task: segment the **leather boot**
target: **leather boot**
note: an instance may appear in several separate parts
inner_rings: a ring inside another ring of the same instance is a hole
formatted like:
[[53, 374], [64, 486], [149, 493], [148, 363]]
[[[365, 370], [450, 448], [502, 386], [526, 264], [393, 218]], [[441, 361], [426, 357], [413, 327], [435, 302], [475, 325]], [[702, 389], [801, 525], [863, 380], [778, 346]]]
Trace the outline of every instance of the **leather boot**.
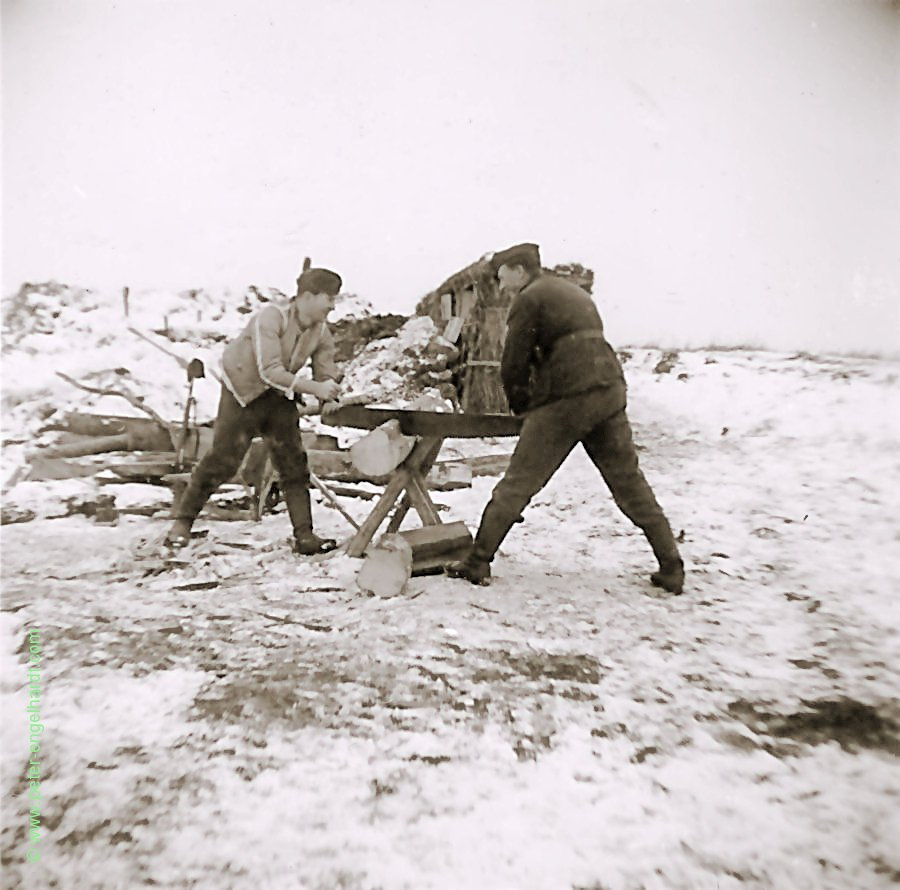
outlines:
[[451, 565], [446, 568], [446, 574], [451, 577], [466, 580], [475, 585], [486, 586], [490, 584], [491, 573], [490, 562], [476, 557], [471, 552], [465, 560]]
[[166, 534], [164, 540], [165, 544], [177, 548], [185, 547], [190, 542], [192, 523], [189, 519], [178, 518], [174, 522]]
[[466, 559], [447, 568], [447, 574], [452, 577], [466, 580], [473, 584], [484, 586], [489, 585], [491, 576], [490, 564], [497, 550], [514, 523], [521, 520], [520, 512], [508, 513], [492, 501], [486, 507], [472, 548]]
[[684, 580], [684, 566], [667, 519], [662, 520], [644, 529], [645, 534], [659, 563], [659, 570], [651, 574], [651, 580], [652, 584], [676, 595], [682, 593]]
[[294, 540], [292, 550], [299, 555], [312, 555], [326, 553], [337, 548], [337, 542], [333, 539], [327, 539], [321, 538], [314, 534], [312, 528], [311, 500], [308, 488], [304, 486], [292, 486], [282, 492], [292, 524]]
[[651, 574], [651, 581], [653, 585], [664, 589], [671, 593], [677, 595], [682, 593], [684, 580], [683, 560], [679, 559], [672, 561], [661, 562], [659, 571]]

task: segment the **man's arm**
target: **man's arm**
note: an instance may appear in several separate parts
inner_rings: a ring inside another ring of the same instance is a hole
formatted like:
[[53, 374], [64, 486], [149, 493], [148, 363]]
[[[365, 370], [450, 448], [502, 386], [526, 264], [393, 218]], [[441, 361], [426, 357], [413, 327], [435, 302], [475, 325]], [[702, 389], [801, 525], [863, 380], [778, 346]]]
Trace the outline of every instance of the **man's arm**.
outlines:
[[532, 298], [526, 294], [519, 294], [513, 301], [507, 321], [507, 330], [501, 362], [501, 378], [510, 408], [514, 414], [521, 414], [527, 407], [530, 396], [530, 372], [532, 359], [537, 342], [538, 316], [537, 308]]
[[260, 309], [256, 314], [251, 332], [257, 371], [263, 383], [289, 397], [293, 395], [294, 376], [284, 365], [281, 352], [280, 336], [283, 330], [284, 316], [277, 306], [272, 305]]
[[332, 380], [308, 380], [291, 373], [284, 365], [282, 357], [280, 337], [283, 331], [284, 317], [278, 306], [270, 306], [262, 309], [257, 313], [252, 330], [252, 336], [258, 373], [263, 383], [290, 398], [296, 393], [308, 393], [325, 402], [335, 398], [338, 391], [337, 384]]
[[318, 343], [311, 357], [313, 377], [316, 381], [329, 380], [340, 381], [342, 374], [335, 361], [336, 348], [333, 337], [327, 325], [323, 323], [323, 329]]

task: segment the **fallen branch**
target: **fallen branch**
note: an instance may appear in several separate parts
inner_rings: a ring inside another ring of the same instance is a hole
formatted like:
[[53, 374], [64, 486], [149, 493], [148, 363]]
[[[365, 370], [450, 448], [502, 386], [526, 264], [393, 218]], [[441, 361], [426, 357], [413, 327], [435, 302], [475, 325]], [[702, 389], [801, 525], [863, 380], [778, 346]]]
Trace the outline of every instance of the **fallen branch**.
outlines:
[[159, 415], [155, 411], [144, 404], [142, 398], [133, 395], [129, 393], [109, 388], [105, 388], [91, 387], [76, 380], [61, 372], [56, 371], [56, 375], [77, 388], [95, 394], [102, 395], [115, 396], [123, 398], [131, 404], [148, 415], [165, 429], [171, 430], [171, 426]]

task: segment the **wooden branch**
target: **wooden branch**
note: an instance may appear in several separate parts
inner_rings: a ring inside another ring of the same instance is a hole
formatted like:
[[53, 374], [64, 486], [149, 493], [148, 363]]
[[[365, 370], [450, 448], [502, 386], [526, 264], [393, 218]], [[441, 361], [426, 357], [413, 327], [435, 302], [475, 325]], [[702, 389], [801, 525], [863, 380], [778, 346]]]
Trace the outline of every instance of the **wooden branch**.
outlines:
[[[144, 333], [133, 327], [129, 326], [128, 330], [154, 347], [176, 361], [182, 368], [187, 369], [190, 362], [179, 355], [173, 352], [154, 340]], [[223, 382], [221, 377], [213, 368], [205, 369], [209, 372], [210, 376], [221, 384]]]
[[113, 389], [92, 387], [78, 381], [61, 372], [56, 371], [56, 375], [72, 385], [78, 388], [93, 394], [115, 396], [123, 398], [135, 407], [142, 411], [152, 418], [164, 428], [169, 429], [173, 428], [159, 415], [155, 411], [144, 404], [142, 399], [129, 393]]

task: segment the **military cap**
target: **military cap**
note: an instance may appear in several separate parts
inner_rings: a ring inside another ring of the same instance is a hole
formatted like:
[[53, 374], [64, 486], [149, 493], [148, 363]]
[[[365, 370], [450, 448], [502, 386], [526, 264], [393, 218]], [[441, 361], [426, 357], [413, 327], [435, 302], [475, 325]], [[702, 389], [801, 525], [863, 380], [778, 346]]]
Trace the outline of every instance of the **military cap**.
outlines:
[[540, 258], [539, 245], [532, 243], [522, 243], [493, 254], [490, 263], [496, 273], [502, 265], [522, 265], [528, 267], [535, 267], [539, 269], [541, 264]]
[[342, 279], [338, 274], [330, 270], [322, 268], [311, 268], [302, 271], [297, 280], [297, 286], [298, 294], [303, 292], [324, 293], [335, 296], [339, 293], [342, 286]]

